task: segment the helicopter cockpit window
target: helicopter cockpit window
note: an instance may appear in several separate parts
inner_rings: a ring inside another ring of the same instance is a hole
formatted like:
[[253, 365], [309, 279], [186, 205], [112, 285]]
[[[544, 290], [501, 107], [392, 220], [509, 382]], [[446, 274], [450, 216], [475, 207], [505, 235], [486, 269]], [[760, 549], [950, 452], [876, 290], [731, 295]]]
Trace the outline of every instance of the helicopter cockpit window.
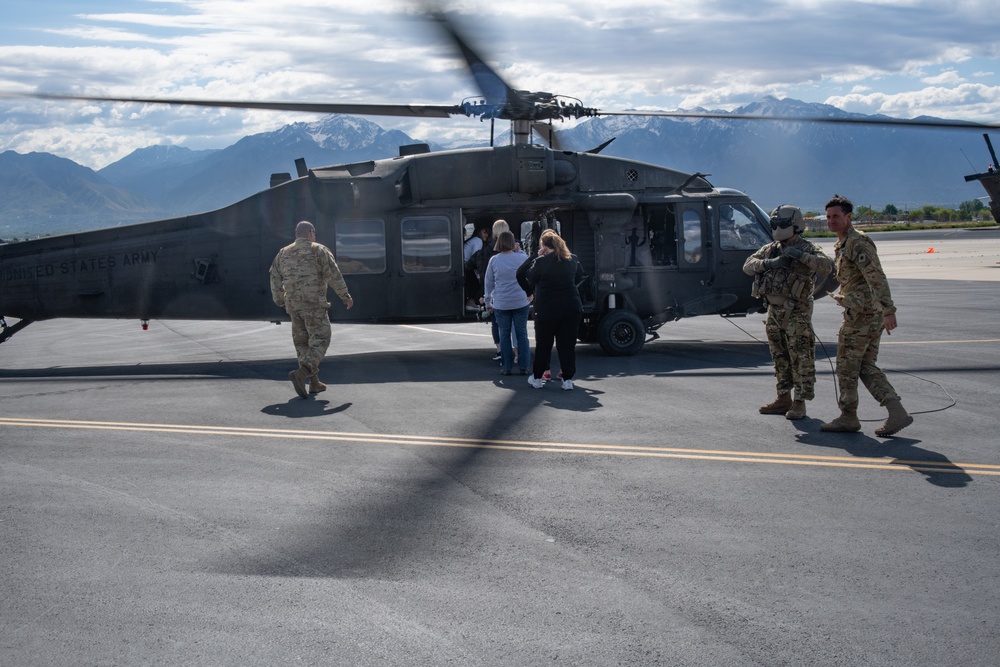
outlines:
[[386, 249], [385, 226], [383, 220], [351, 220], [335, 222], [335, 234], [336, 238], [335, 253], [338, 264], [343, 274], [383, 273], [386, 269]]
[[747, 206], [742, 204], [723, 204], [718, 207], [719, 211], [720, 248], [724, 250], [748, 250], [758, 248], [770, 242], [771, 238], [751, 209]]
[[406, 217], [401, 220], [401, 245], [403, 268], [407, 273], [440, 272], [449, 272], [452, 266], [452, 243], [449, 218], [442, 216], [429, 216], [425, 217]]

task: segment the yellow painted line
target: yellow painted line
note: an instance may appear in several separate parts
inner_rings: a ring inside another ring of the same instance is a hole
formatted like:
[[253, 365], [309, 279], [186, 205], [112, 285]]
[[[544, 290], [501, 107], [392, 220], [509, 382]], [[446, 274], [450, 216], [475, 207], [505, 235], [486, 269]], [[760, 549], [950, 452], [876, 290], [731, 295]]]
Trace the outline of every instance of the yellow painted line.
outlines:
[[788, 454], [703, 449], [546, 442], [381, 434], [215, 426], [16, 418], [0, 418], [0, 425], [27, 427], [119, 431], [275, 438], [363, 443], [468, 448], [492, 450], [552, 453], [595, 454], [638, 457], [761, 463], [888, 470], [916, 470], [928, 472], [945, 472], [1000, 476], [1000, 465], [944, 462], [822, 455]]

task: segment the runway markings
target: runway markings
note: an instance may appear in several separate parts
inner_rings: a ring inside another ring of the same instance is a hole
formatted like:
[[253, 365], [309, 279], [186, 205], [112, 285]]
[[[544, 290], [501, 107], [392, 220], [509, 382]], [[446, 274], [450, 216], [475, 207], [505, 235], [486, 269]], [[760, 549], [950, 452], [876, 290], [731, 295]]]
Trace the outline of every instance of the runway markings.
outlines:
[[970, 340], [966, 339], [952, 340], [931, 340], [909, 341], [894, 341], [883, 338], [879, 344], [883, 346], [888, 345], [921, 345], [944, 344], [970, 344], [993, 343], [1000, 343], [1000, 339], [988, 339]]
[[[951, 344], [981, 344], [1000, 343], [1000, 339], [969, 339], [947, 340], [929, 340], [899, 341], [883, 338], [880, 343], [882, 346], [889, 345], [928, 345]], [[461, 336], [482, 337], [491, 337], [491, 333], [478, 333], [447, 330], [414, 325], [399, 325], [400, 327], [412, 329], [430, 333], [435, 333]], [[672, 341], [675, 343], [695, 342], [700, 343], [707, 342], [699, 340], [700, 341]], [[714, 342], [726, 342], [724, 341], [711, 341]]]
[[1000, 465], [867, 457], [766, 453], [758, 452], [648, 446], [633, 446], [601, 444], [560, 443], [386, 434], [189, 425], [17, 418], [0, 418], [0, 425], [29, 428], [49, 428], [229, 436], [312, 440], [321, 441], [439, 447], [450, 447], [547, 453], [581, 454], [757, 463], [880, 470], [907, 470], [936, 473], [954, 473], [1000, 477]]
[[481, 337], [492, 337], [492, 333], [476, 333], [455, 331], [431, 328], [413, 325], [399, 325], [400, 327], [427, 332], [464, 336]]

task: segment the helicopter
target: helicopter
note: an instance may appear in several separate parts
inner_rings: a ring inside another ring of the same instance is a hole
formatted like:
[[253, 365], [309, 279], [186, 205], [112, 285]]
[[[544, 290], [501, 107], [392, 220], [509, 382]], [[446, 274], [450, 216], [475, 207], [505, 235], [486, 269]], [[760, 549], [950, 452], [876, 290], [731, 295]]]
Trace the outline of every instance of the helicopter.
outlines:
[[987, 192], [990, 200], [989, 204], [994, 220], [1000, 221], [1000, 165], [997, 160], [997, 156], [988, 134], [984, 133], [983, 137], [985, 141], [992, 160], [986, 172], [973, 174], [965, 176], [965, 182], [979, 181], [983, 186]]
[[[747, 257], [772, 239], [767, 213], [742, 191], [712, 185], [707, 176], [599, 154], [608, 142], [586, 152], [562, 150], [552, 122], [606, 115], [652, 115], [681, 117], [978, 127], [975, 123], [724, 115], [710, 112], [607, 111], [587, 107], [574, 97], [514, 89], [498, 75], [445, 13], [429, 13], [463, 58], [481, 94], [454, 105], [330, 104], [104, 97], [35, 93], [32, 98], [265, 109], [380, 116], [473, 117], [491, 121], [490, 147], [431, 152], [426, 144], [401, 145], [398, 157], [312, 168], [297, 159], [295, 173], [274, 173], [267, 189], [223, 208], [194, 215], [0, 245], [0, 344], [35, 321], [57, 318], [138, 319], [145, 330], [150, 319], [288, 321], [288, 316], [271, 301], [267, 271], [278, 249], [288, 244], [297, 221], [313, 221], [319, 239], [331, 247], [356, 302], [353, 310], [332, 309], [334, 322], [389, 324], [475, 321], [479, 314], [466, 308], [463, 250], [467, 227], [481, 228], [506, 219], [532, 256], [543, 229], [556, 228], [583, 266], [587, 278], [578, 286], [584, 308], [578, 339], [597, 343], [609, 356], [635, 355], [668, 322], [711, 313], [732, 318], [763, 311], [761, 302], [751, 296], [751, 279], [741, 271]], [[510, 144], [494, 145], [493, 130], [496, 119], [511, 122]], [[20, 320], [8, 326], [6, 316]]]

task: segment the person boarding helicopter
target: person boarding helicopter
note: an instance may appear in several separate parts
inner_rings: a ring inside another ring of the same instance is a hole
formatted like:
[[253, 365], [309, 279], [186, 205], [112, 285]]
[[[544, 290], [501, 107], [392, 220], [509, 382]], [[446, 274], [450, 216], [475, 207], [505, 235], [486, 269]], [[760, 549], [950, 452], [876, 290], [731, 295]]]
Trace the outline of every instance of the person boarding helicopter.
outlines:
[[318, 368], [329, 346], [331, 338], [331, 328], [328, 310], [331, 304], [326, 300], [327, 289], [332, 288], [349, 310], [355, 305], [334, 256], [327, 247], [316, 242], [315, 226], [307, 221], [300, 221], [295, 228], [295, 241], [278, 252], [270, 268], [270, 287], [274, 304], [285, 309], [292, 321], [292, 337], [299, 364], [288, 376], [299, 396], [303, 398], [324, 391], [327, 387], [318, 378]]

